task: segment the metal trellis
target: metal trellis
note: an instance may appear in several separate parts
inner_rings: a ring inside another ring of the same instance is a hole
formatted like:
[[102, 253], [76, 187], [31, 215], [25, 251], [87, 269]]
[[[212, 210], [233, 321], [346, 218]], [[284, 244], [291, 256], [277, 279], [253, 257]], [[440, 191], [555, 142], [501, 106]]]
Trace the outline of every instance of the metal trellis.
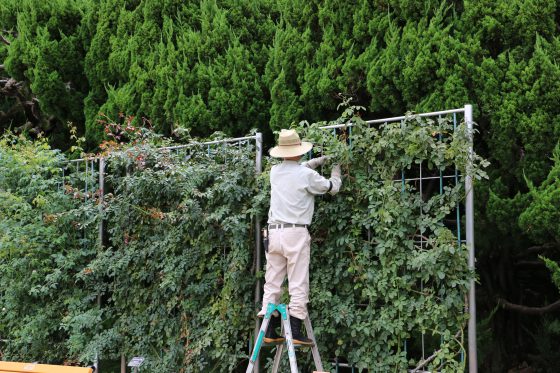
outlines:
[[[105, 185], [106, 167], [108, 159], [104, 157], [91, 157], [67, 161], [62, 167], [62, 179], [59, 185], [59, 190], [64, 192], [68, 186], [72, 186], [72, 190], [83, 194], [85, 199], [91, 198], [97, 193], [99, 219], [97, 237], [97, 244], [102, 247], [105, 237], [105, 230], [103, 216], [103, 201], [105, 193]], [[262, 171], [262, 155], [263, 145], [262, 133], [256, 131], [255, 135], [242, 137], [223, 139], [201, 142], [192, 142], [182, 145], [163, 147], [158, 149], [162, 151], [172, 151], [177, 152], [198, 146], [205, 147], [208, 156], [218, 155], [222, 150], [225, 159], [225, 150], [227, 143], [236, 146], [241, 150], [242, 146], [255, 142], [255, 175], [258, 176]], [[255, 247], [254, 254], [256, 272], [262, 267], [262, 258], [260, 217], [256, 217], [254, 224], [255, 234]], [[255, 288], [255, 295], [254, 300], [256, 309], [261, 300], [262, 281], [258, 278]], [[99, 365], [99, 354], [96, 353], [94, 365], [97, 373], [101, 372]], [[121, 373], [126, 373], [126, 365], [122, 363], [126, 358], [121, 355]], [[255, 337], [257, 334], [260, 326], [257, 318], [255, 325]], [[96, 305], [101, 308], [101, 296], [97, 295]]]
[[[466, 196], [464, 205], [465, 223], [465, 239], [462, 239], [460, 206], [456, 205], [456, 231], [458, 243], [465, 243], [468, 249], [468, 266], [471, 271], [475, 271], [474, 224], [474, 197], [472, 176], [467, 173], [465, 177], [465, 192]], [[477, 373], [476, 322], [475, 280], [471, 279], [469, 288], [468, 301], [468, 365], [469, 373]], [[425, 118], [441, 118], [449, 116], [453, 123], [453, 129], [457, 130], [457, 116], [462, 114], [470, 137], [469, 154], [473, 154], [473, 122], [472, 105], [468, 104], [461, 108], [416, 114], [414, 115]], [[422, 182], [429, 180], [439, 180], [439, 192], [443, 194], [443, 183], [446, 179], [454, 181], [457, 186], [459, 182], [459, 175], [456, 167], [451, 174], [444, 174], [441, 170], [438, 176], [423, 176], [422, 164], [419, 164], [418, 177], [407, 177], [404, 168], [401, 172], [401, 178], [393, 181], [401, 184], [404, 193], [406, 182], [417, 182], [419, 186], [419, 193], [423, 193]], [[369, 126], [380, 124], [399, 122], [403, 123], [407, 116], [394, 117], [370, 120], [364, 122]], [[345, 123], [320, 127], [325, 130], [334, 131], [339, 128], [348, 128], [350, 137], [350, 144], [352, 144], [351, 138], [353, 123]], [[353, 364], [339, 363], [337, 358], [334, 363], [337, 373], [340, 366], [355, 369]], [[425, 359], [425, 336], [422, 332], [421, 339], [421, 351], [422, 359]], [[421, 237], [417, 243], [422, 246], [427, 243]], [[368, 240], [371, 240], [371, 234], [368, 229]], [[407, 344], [405, 340], [404, 348], [407, 352]]]

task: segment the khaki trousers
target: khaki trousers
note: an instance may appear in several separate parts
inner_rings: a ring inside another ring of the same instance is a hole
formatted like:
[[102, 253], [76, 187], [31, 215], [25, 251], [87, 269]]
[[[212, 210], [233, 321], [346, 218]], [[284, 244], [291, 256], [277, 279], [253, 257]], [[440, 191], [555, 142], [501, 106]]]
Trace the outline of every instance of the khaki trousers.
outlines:
[[290, 315], [299, 319], [305, 319], [307, 316], [307, 304], [309, 301], [309, 279], [310, 245], [311, 239], [307, 229], [302, 227], [288, 228], [273, 229], [269, 230], [269, 248], [266, 257], [267, 261], [266, 268], [263, 302], [263, 307], [258, 315], [261, 316], [265, 315], [268, 303], [278, 304], [282, 294], [282, 284], [287, 274], [288, 280], [288, 286], [290, 298], [289, 309]]

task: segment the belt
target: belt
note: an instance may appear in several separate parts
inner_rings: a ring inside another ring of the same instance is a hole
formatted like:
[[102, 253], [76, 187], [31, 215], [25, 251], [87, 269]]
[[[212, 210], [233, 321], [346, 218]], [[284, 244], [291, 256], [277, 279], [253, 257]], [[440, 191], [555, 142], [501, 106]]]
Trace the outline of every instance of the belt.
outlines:
[[268, 229], [272, 229], [291, 228], [298, 228], [296, 227], [307, 228], [308, 226], [309, 225], [301, 224], [268, 224]]

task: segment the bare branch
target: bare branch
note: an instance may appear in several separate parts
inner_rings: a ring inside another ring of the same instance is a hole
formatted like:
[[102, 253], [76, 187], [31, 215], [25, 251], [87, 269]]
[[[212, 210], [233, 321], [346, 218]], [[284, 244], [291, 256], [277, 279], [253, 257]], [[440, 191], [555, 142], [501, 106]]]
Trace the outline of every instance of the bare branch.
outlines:
[[5, 38], [1, 33], [0, 35], [0, 42], [1, 42], [6, 45], [11, 45], [11, 42]]
[[440, 353], [441, 349], [433, 353], [432, 355], [425, 359], [420, 362], [414, 369], [409, 372], [411, 373], [415, 373], [419, 372], [420, 369], [424, 367], [430, 362]]
[[[416, 373], [418, 372], [429, 363], [436, 358], [438, 354], [443, 350], [439, 349], [427, 358], [420, 361], [418, 365], [412, 370], [411, 369], [410, 373]], [[461, 330], [459, 330], [456, 334], [454, 338], [457, 339], [461, 334]]]
[[545, 263], [543, 261], [533, 260], [535, 261], [527, 260], [520, 260], [516, 262], [515, 261], [515, 266], [518, 267], [545, 267]]
[[540, 307], [533, 307], [515, 304], [511, 303], [506, 300], [499, 298], [498, 303], [502, 308], [515, 311], [523, 314], [532, 315], [541, 315], [552, 312], [560, 310], [560, 300], [546, 306]]
[[13, 78], [10, 78], [6, 79], [0, 79], [0, 92], [5, 95], [14, 97], [19, 96], [22, 94], [18, 91], [24, 86], [23, 82], [18, 82], [14, 79]]
[[532, 246], [525, 249], [519, 254], [515, 256], [516, 259], [520, 259], [523, 258], [537, 254], [541, 254], [551, 249], [560, 248], [560, 245], [557, 243], [546, 243], [542, 245], [540, 245]]

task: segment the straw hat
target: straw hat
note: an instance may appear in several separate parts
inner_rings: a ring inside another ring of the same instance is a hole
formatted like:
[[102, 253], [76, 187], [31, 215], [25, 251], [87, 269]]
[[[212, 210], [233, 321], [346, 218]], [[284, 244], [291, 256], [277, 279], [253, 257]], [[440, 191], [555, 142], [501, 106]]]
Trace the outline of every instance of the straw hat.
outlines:
[[291, 130], [282, 129], [279, 135], [278, 141], [278, 145], [270, 150], [270, 156], [278, 158], [287, 158], [302, 155], [310, 151], [314, 144], [307, 142], [302, 142], [299, 136], [295, 130], [289, 129]]

